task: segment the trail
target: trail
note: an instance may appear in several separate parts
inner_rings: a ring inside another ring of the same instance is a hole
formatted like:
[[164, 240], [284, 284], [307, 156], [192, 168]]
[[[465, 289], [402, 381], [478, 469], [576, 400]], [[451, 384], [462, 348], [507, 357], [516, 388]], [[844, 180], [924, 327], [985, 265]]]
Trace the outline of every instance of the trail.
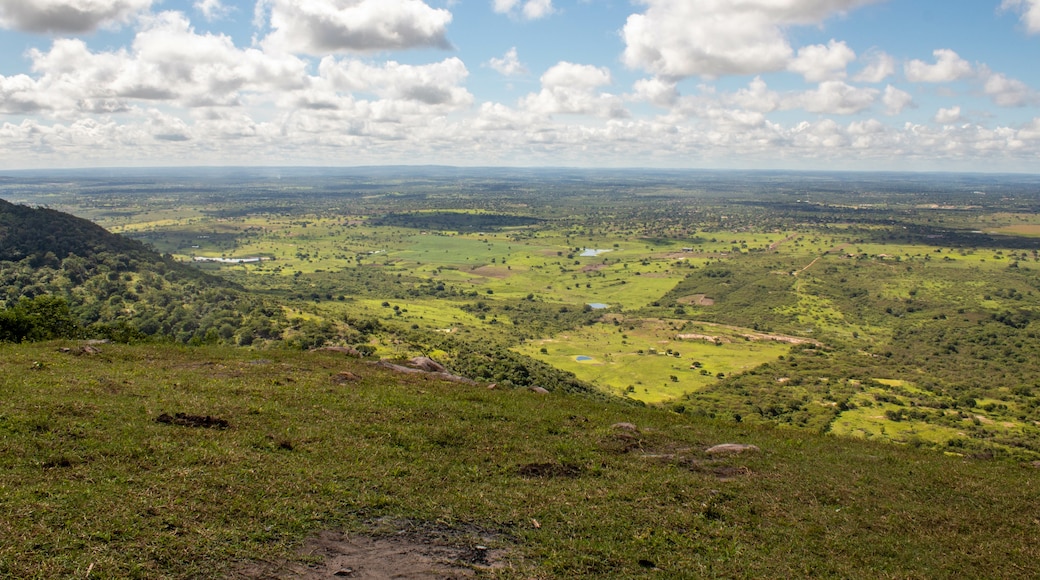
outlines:
[[794, 275], [797, 276], [810, 268], [818, 262], [821, 258], [822, 257], [817, 257], [811, 262], [803, 268], [795, 273]]
[[775, 250], [781, 246], [781, 244], [794, 240], [802, 234], [793, 234], [782, 240], [775, 242], [769, 246], [769, 250]]
[[817, 257], [811, 262], [803, 268], [794, 274], [796, 276], [803, 272], [807, 270], [817, 263], [820, 259], [828, 254], [837, 253], [843, 250], [849, 244], [842, 244], [828, 250], [821, 256]]

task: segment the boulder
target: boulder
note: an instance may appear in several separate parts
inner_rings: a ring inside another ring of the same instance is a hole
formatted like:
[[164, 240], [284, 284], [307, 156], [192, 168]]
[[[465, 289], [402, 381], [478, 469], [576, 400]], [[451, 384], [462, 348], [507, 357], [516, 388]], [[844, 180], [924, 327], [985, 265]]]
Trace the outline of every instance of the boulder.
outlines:
[[439, 363], [427, 357], [415, 357], [410, 360], [408, 364], [413, 367], [427, 372], [436, 373], [446, 373], [447, 369]]
[[760, 450], [757, 446], [747, 444], [727, 443], [718, 445], [708, 448], [705, 452], [709, 455], [716, 455], [737, 454], [755, 452], [759, 452]]

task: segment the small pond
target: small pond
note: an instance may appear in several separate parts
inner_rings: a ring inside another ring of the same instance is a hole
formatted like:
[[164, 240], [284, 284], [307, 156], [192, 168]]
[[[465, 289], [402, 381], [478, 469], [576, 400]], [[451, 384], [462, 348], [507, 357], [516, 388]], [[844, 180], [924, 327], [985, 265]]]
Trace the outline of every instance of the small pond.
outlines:
[[596, 257], [604, 253], [610, 252], [610, 249], [586, 249], [579, 255], [582, 257]]
[[595, 310], [605, 309], [609, 308], [609, 305], [602, 303], [592, 303], [588, 304], [589, 307]]

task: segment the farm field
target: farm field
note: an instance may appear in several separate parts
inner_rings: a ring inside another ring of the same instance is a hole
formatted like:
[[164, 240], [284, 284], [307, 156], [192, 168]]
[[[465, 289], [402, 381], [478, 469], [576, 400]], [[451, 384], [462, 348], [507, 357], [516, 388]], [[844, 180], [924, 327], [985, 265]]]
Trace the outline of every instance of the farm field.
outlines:
[[[605, 185], [591, 175], [567, 194], [554, 193], [555, 182], [535, 178], [520, 195], [491, 181], [462, 179], [432, 187], [424, 180], [369, 181], [362, 194], [326, 183], [320, 193], [302, 177], [294, 184], [252, 184], [249, 191], [228, 183], [225, 194], [193, 194], [187, 187], [160, 197], [137, 195], [131, 187], [85, 193], [40, 192], [37, 199], [142, 241], [176, 259], [230, 281], [255, 296], [280, 303], [293, 344], [362, 346], [374, 356], [396, 359], [431, 353], [455, 371], [513, 386], [538, 386], [537, 381], [578, 381], [612, 397], [738, 421], [777, 423], [849, 436], [927, 445], [960, 454], [996, 452], [1040, 458], [1040, 249], [1035, 188], [1028, 183], [1002, 197], [977, 198], [971, 189], [953, 182], [926, 195], [902, 189], [899, 181], [850, 181], [849, 190], [814, 191], [811, 202], [798, 192], [804, 181], [732, 179], [711, 194], [678, 179], [666, 187], [647, 188], [623, 176]], [[226, 324], [205, 340], [263, 348], [270, 339], [262, 329], [246, 337]], [[121, 296], [125, 313], [136, 308]]]

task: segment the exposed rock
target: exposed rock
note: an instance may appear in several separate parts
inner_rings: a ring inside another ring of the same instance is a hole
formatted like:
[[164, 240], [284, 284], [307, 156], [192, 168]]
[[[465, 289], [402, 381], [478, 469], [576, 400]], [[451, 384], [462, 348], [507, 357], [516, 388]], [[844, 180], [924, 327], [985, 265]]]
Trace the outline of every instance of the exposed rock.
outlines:
[[375, 365], [395, 372], [406, 374], [422, 374], [448, 381], [472, 385], [478, 384], [471, 379], [452, 374], [445, 372], [432, 372], [391, 363], [385, 360], [374, 363]]
[[496, 383], [492, 383], [486, 388], [489, 390], [497, 390], [498, 388], [498, 384]]
[[410, 360], [408, 364], [413, 367], [427, 372], [436, 373], [446, 373], [447, 371], [446, 367], [427, 357], [415, 357]]
[[706, 450], [705, 453], [709, 455], [737, 454], [749, 452], [759, 452], [760, 450], [756, 445], [727, 443], [714, 446]]
[[611, 429], [617, 430], [630, 431], [636, 432], [640, 430], [638, 428], [635, 424], [626, 422], [620, 422], [612, 425]]
[[542, 394], [549, 394], [549, 391], [541, 387], [537, 386], [531, 386], [533, 387], [529, 387], [529, 390], [535, 393]]

